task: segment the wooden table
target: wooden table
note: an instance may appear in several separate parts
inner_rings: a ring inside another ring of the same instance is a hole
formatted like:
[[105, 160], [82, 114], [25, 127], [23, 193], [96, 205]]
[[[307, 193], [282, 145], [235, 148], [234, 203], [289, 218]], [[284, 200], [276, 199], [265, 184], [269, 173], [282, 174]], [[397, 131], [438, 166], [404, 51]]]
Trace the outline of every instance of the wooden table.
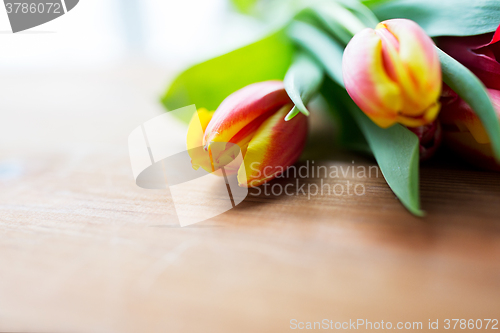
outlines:
[[[429, 320], [459, 319], [500, 318], [500, 174], [472, 170], [447, 157], [424, 166], [421, 173], [422, 202], [428, 217], [414, 218], [399, 203], [382, 178], [356, 179], [367, 188], [364, 196], [273, 196], [250, 196], [237, 208], [205, 222], [184, 228], [179, 228], [168, 191], [145, 190], [137, 187], [132, 179], [126, 139], [131, 130], [163, 111], [157, 99], [172, 73], [153, 66], [128, 62], [110, 70], [73, 72], [36, 71], [1, 73], [0, 124], [0, 331], [147, 332], [288, 332], [293, 318], [299, 322], [364, 320], [402, 322], [422, 321], [426, 332]], [[372, 159], [339, 151], [332, 144], [331, 127], [315, 115], [311, 139], [303, 158], [327, 166], [375, 165]], [[327, 180], [332, 184], [345, 184], [351, 177]]]

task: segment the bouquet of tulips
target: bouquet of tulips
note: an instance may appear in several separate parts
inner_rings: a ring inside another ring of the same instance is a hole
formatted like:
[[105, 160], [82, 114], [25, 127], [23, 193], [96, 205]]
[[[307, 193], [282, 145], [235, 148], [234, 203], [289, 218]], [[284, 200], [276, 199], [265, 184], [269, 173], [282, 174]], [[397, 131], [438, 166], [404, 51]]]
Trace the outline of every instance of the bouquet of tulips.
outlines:
[[[441, 142], [468, 161], [482, 168], [500, 170], [500, 0], [490, 0], [233, 0], [234, 5], [241, 11], [262, 21], [272, 32], [255, 43], [189, 68], [177, 77], [163, 97], [163, 103], [169, 111], [195, 103], [203, 131], [188, 130], [188, 148], [203, 146], [209, 153], [211, 162], [223, 160], [232, 153], [223, 149], [211, 153], [211, 146], [217, 142], [236, 144], [241, 149], [243, 163], [229, 171], [237, 175], [240, 186], [259, 186], [280, 175], [300, 157], [307, 136], [308, 104], [311, 99], [321, 95], [339, 126], [338, 142], [346, 148], [370, 153], [374, 156], [388, 184], [404, 206], [414, 215], [422, 215], [419, 196], [419, 162], [432, 157]], [[193, 155], [193, 167], [211, 167]]]

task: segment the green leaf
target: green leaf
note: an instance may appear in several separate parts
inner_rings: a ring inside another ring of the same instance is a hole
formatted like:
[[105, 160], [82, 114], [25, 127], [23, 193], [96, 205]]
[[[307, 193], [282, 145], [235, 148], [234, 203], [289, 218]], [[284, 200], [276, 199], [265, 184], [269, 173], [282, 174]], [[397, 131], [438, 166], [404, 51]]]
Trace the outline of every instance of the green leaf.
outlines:
[[322, 25], [324, 25], [325, 29], [326, 30], [345, 45], [347, 45], [353, 35], [349, 30], [336, 19], [332, 17], [327, 13], [323, 12], [320, 8], [313, 8], [312, 11]]
[[[337, 0], [342, 4], [349, 9], [363, 22], [366, 27], [375, 28], [379, 21], [378, 17], [373, 13], [373, 11], [368, 8], [366, 4], [361, 2], [358, 0]], [[393, 1], [391, 0], [381, 0], [383, 1]], [[380, 0], [374, 0], [379, 2]]]
[[500, 0], [395, 0], [379, 4], [375, 3], [367, 3], [379, 18], [383, 20], [394, 18], [405, 18], [410, 19], [418, 23], [431, 37], [440, 36], [461, 36], [482, 34], [494, 31], [500, 22]]
[[417, 216], [423, 216], [424, 212], [420, 209], [419, 186], [419, 141], [416, 135], [403, 126], [397, 124], [387, 129], [383, 129], [379, 127], [374, 123], [358, 108], [353, 106], [350, 110], [352, 114], [360, 126], [371, 149], [388, 184], [404, 206], [412, 213]]
[[288, 33], [290, 38], [309, 52], [321, 63], [330, 77], [336, 82], [343, 86], [342, 65], [341, 67], [344, 47], [330, 38], [330, 37], [320, 30], [308, 24], [296, 21], [289, 26]]
[[361, 3], [366, 6], [369, 7], [370, 7], [382, 4], [383, 3], [391, 1], [395, 1], [393, 0], [361, 0]]
[[[423, 216], [424, 212], [420, 209], [419, 186], [419, 141], [416, 135], [403, 126], [397, 124], [387, 129], [380, 128], [363, 113], [352, 100], [344, 89], [340, 89], [340, 87], [334, 87], [333, 83], [328, 86], [326, 82], [324, 86], [323, 94], [331, 94], [331, 98], [344, 105], [344, 114], [348, 109], [350, 115], [356, 122], [364, 136], [389, 186], [405, 207], [413, 214], [417, 216]], [[352, 121], [345, 114], [342, 116], [344, 121]]]
[[257, 82], [276, 79], [282, 80], [292, 61], [294, 49], [283, 30], [281, 30], [257, 42], [194, 66], [186, 70], [175, 79], [162, 99], [162, 103], [169, 111], [189, 105], [194, 104], [199, 108], [203, 107], [214, 111], [226, 97], [247, 85]]
[[312, 7], [313, 12], [318, 18], [328, 29], [332, 34], [346, 45], [355, 34], [365, 28], [366, 26], [357, 16], [344, 6], [334, 1], [332, 2], [325, 2]]
[[250, 13], [255, 6], [258, 1], [259, 0], [231, 0], [231, 2], [240, 12], [245, 13]]
[[310, 98], [317, 92], [323, 79], [323, 73], [322, 68], [317, 65], [310, 57], [304, 54], [299, 54], [285, 76], [284, 82], [285, 88], [290, 98], [294, 102], [295, 106], [286, 117], [285, 120], [288, 121], [294, 117], [300, 112], [307, 116], [310, 114], [305, 105], [309, 102]]
[[484, 85], [473, 73], [457, 61], [438, 48], [436, 46], [440, 58], [443, 76], [443, 81], [461, 97], [466, 102], [467, 102], [479, 117], [489, 136], [495, 157], [500, 163], [500, 124], [494, 107]]
[[360, 152], [371, 154], [371, 150], [354, 118], [347, 109], [346, 104], [349, 103], [349, 96], [346, 96], [343, 88], [333, 82], [333, 81], [329, 79], [324, 82], [321, 89], [321, 93], [328, 106], [328, 110], [333, 117], [337, 126], [337, 141], [343, 148]]
[[[379, 21], [372, 11], [362, 4], [357, 0], [336, 0], [334, 1], [322, 1], [315, 4], [313, 1], [302, 13], [317, 18], [312, 22], [304, 21], [316, 26], [320, 26], [330, 33], [343, 44], [343, 46], [347, 45], [354, 35], [367, 27], [375, 28]], [[298, 15], [296, 19], [302, 20], [302, 17]]]

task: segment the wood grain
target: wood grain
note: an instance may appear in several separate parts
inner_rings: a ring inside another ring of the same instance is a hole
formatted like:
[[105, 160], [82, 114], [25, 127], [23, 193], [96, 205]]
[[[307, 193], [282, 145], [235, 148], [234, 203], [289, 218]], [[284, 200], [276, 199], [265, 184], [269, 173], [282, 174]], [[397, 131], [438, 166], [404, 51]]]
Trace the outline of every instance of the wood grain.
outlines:
[[[425, 218], [414, 218], [401, 206], [381, 176], [364, 179], [349, 176], [325, 180], [331, 185], [355, 182], [365, 185], [366, 195], [278, 196], [250, 195], [238, 208], [205, 222], [184, 228], [178, 226], [169, 192], [139, 189], [133, 182], [127, 151], [127, 137], [131, 130], [163, 111], [156, 101], [170, 74], [158, 68], [123, 64], [112, 70], [80, 73], [16, 72], [4, 73], [0, 79], [2, 89], [0, 137], [0, 331], [147, 332], [290, 332], [290, 319], [305, 321], [364, 319], [375, 321], [423, 321], [450, 318], [500, 318], [500, 176], [495, 173], [473, 170], [448, 155], [423, 166], [421, 174], [422, 205], [427, 214]], [[308, 160], [324, 166], [372, 166], [375, 162], [367, 157], [339, 151], [332, 143], [333, 130], [323, 116], [315, 115], [310, 142], [299, 167]], [[321, 179], [301, 179], [299, 184], [319, 183]], [[273, 182], [283, 185], [296, 179], [283, 179]]]

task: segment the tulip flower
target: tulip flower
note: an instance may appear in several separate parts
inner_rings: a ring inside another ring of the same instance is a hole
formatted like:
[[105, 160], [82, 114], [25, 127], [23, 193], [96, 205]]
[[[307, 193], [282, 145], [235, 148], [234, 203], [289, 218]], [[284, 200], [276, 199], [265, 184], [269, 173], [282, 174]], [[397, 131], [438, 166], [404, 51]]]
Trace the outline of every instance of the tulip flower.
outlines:
[[439, 98], [442, 84], [440, 62], [433, 42], [415, 22], [405, 19], [391, 19], [378, 24], [375, 29], [364, 29], [354, 36], [345, 49], [342, 63], [344, 82], [348, 93], [361, 110], [378, 125], [383, 128], [389, 127], [396, 123], [400, 123], [408, 127], [418, 127], [434, 122], [440, 110]]
[[437, 39], [437, 43], [442, 50], [470, 69], [488, 88], [500, 90], [500, 25], [496, 32], [487, 34], [463, 37], [441, 37]]
[[[442, 99], [442, 110], [440, 115], [440, 119], [443, 125], [443, 134], [445, 143], [460, 156], [470, 163], [479, 167], [487, 169], [500, 171], [500, 166], [496, 161], [491, 147], [491, 143], [486, 131], [478, 117], [469, 105], [464, 101], [452, 90], [445, 86]], [[492, 89], [487, 89], [497, 114], [500, 122], [500, 90]]]
[[[253, 187], [261, 185], [280, 175], [298, 159], [304, 147], [307, 135], [307, 117], [301, 114], [286, 123], [285, 118], [294, 105], [285, 91], [283, 81], [266, 81], [247, 86], [232, 94], [224, 100], [214, 113], [203, 109], [194, 115], [189, 127], [187, 141], [188, 150], [193, 152], [191, 155], [193, 168], [201, 167], [210, 172], [215, 171], [219, 165], [229, 165], [225, 170], [227, 174], [237, 174], [239, 185], [245, 187]], [[240, 151], [243, 156], [243, 164], [235, 167], [229, 164]], [[195, 117], [199, 117], [202, 127], [202, 133], [193, 124], [197, 121]], [[202, 146], [205, 156], [196, 152], [195, 148]]]
[[415, 134], [416, 134], [419, 140], [419, 147], [420, 161], [424, 161], [429, 159], [434, 156], [436, 152], [439, 148], [441, 144], [442, 140], [442, 130], [440, 120], [436, 120], [429, 124], [418, 127], [410, 128], [412, 127], [407, 128]]
[[[470, 106], [448, 87], [444, 86], [442, 97], [443, 110], [440, 118], [443, 124], [444, 139], [448, 147], [472, 164], [483, 168], [500, 171], [500, 167], [494, 157], [488, 135], [480, 120]], [[496, 32], [476, 36], [456, 37], [441, 37], [437, 39], [439, 47], [467, 67], [485, 84], [500, 121], [500, 25]]]

